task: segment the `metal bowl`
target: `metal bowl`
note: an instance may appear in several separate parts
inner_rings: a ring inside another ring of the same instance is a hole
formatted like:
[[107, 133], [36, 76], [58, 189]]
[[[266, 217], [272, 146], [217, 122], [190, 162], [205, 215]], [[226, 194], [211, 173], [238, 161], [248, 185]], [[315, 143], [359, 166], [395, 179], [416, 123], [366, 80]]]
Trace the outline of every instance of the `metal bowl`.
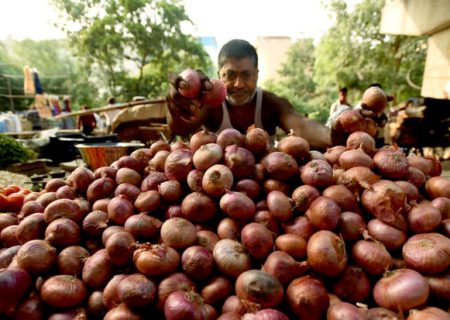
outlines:
[[130, 143], [120, 142], [118, 143], [106, 143], [84, 144], [77, 144], [76, 146], [80, 152], [83, 160], [90, 169], [94, 170], [101, 167], [110, 165], [121, 157], [130, 154], [133, 150], [144, 147], [144, 143]]

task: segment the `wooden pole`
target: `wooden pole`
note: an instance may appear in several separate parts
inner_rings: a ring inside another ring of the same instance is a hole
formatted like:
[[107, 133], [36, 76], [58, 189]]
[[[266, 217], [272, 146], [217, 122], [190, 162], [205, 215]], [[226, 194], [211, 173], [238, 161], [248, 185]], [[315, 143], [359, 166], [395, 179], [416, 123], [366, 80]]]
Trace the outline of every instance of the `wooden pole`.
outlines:
[[61, 119], [71, 117], [75, 117], [81, 115], [85, 115], [100, 112], [110, 111], [111, 110], [122, 109], [139, 105], [153, 104], [157, 104], [166, 102], [166, 98], [161, 98], [157, 99], [153, 99], [133, 101], [131, 102], [109, 106], [100, 107], [87, 110], [74, 112], [55, 116], [54, 119]]
[[11, 108], [14, 113], [15, 110], [14, 102], [12, 96], [11, 83], [10, 78], [6, 78], [7, 80], [8, 92], [10, 103]]

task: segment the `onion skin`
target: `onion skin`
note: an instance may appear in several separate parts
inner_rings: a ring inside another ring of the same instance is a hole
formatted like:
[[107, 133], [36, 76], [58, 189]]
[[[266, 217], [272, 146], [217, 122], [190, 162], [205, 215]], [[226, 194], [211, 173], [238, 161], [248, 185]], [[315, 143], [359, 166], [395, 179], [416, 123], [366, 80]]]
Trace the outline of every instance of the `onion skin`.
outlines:
[[183, 253], [181, 258], [181, 262], [183, 270], [190, 277], [195, 280], [203, 280], [209, 277], [213, 269], [214, 264], [212, 254], [209, 250], [203, 247], [199, 246], [192, 246], [185, 249]]
[[376, 307], [374, 308], [370, 308], [367, 312], [367, 320], [403, 320], [404, 318], [403, 316], [401, 317], [396, 313], [388, 309], [380, 307]]
[[275, 277], [283, 286], [288, 284], [292, 280], [297, 277], [307, 272], [309, 268], [307, 261], [301, 263], [297, 262], [288, 253], [281, 251], [273, 251], [267, 258], [261, 270]]
[[309, 276], [303, 276], [292, 281], [289, 285], [286, 291], [286, 298], [292, 312], [300, 319], [304, 319], [319, 320], [323, 318], [329, 306], [329, 299], [328, 294], [324, 286], [320, 281]]
[[276, 249], [287, 253], [295, 259], [302, 259], [306, 257], [306, 251], [307, 243], [305, 239], [297, 235], [293, 234], [282, 234], [275, 239], [275, 245]]
[[86, 297], [88, 292], [84, 283], [80, 280], [72, 276], [66, 275], [57, 275], [46, 280], [41, 287], [40, 292], [41, 297], [44, 302], [54, 307], [63, 308], [68, 308], [80, 305]]
[[121, 301], [126, 305], [131, 308], [136, 308], [145, 306], [149, 304], [154, 300], [156, 292], [156, 287], [153, 281], [152, 281], [143, 275], [138, 273], [127, 276], [119, 282], [117, 289], [118, 296]]
[[47, 271], [53, 266], [56, 261], [57, 254], [55, 248], [50, 245], [47, 241], [43, 240], [31, 240], [22, 245], [18, 252], [16, 256], [18, 266], [28, 272], [35, 274], [39, 274]]
[[294, 209], [300, 212], [305, 212], [313, 201], [320, 196], [319, 192], [316, 188], [309, 185], [303, 185], [298, 187], [292, 192], [292, 195], [291, 197], [294, 204]]
[[190, 291], [195, 289], [195, 285], [185, 274], [177, 272], [172, 274], [165, 278], [159, 283], [158, 288], [158, 306], [157, 304], [158, 309], [163, 309], [166, 300], [169, 295], [174, 292], [179, 290], [184, 291]]
[[112, 264], [105, 249], [101, 249], [88, 258], [85, 262], [82, 273], [82, 279], [85, 284], [94, 289], [102, 287], [111, 279], [113, 272]]
[[181, 210], [184, 218], [188, 219], [189, 221], [200, 222], [205, 222], [209, 220], [215, 216], [218, 210], [218, 207], [215, 201], [210, 197], [204, 193], [200, 192], [191, 192], [184, 197], [181, 204]]
[[278, 144], [277, 147], [280, 151], [288, 154], [292, 156], [295, 160], [300, 161], [309, 155], [310, 147], [308, 142], [303, 138], [294, 135], [290, 135], [281, 139]]
[[167, 320], [190, 319], [207, 320], [214, 319], [218, 316], [214, 313], [216, 313], [214, 309], [211, 310], [209, 305], [203, 303], [202, 299], [196, 292], [192, 291], [188, 292], [180, 291], [176, 291], [170, 294], [165, 303], [164, 308], [164, 315]]
[[417, 233], [424, 233], [434, 231], [440, 225], [442, 216], [440, 210], [436, 208], [430, 204], [419, 204], [410, 210], [407, 215], [407, 220], [409, 228], [412, 232]]
[[170, 247], [177, 249], [183, 249], [188, 247], [194, 244], [196, 240], [196, 230], [194, 225], [188, 220], [183, 218], [176, 217], [167, 220], [163, 223], [161, 228], [160, 235], [163, 243]]
[[436, 297], [445, 301], [450, 301], [450, 274], [448, 271], [446, 274], [434, 275], [427, 275], [426, 278], [429, 285], [431, 294]]
[[263, 308], [269, 308], [278, 306], [282, 301], [284, 294], [282, 285], [275, 277], [263, 271], [257, 270], [248, 270], [239, 275], [235, 284], [235, 290], [238, 297], [245, 300], [258, 304]]
[[231, 171], [227, 166], [220, 164], [216, 164], [207, 169], [204, 174], [202, 180], [202, 187], [205, 192], [209, 195], [215, 197], [220, 197], [230, 190], [233, 184], [234, 180], [233, 175]]
[[425, 278], [419, 272], [409, 269], [398, 269], [393, 271], [389, 271], [380, 279], [376, 283], [373, 290], [373, 296], [376, 303], [380, 306], [391, 310], [395, 312], [399, 310], [406, 311], [420, 306], [427, 301], [429, 294], [429, 287]]
[[410, 237], [403, 246], [402, 251], [403, 258], [409, 268], [416, 270], [422, 273], [436, 274], [445, 271], [450, 265], [450, 239], [443, 235], [436, 233], [424, 233], [422, 234], [417, 234]]
[[306, 216], [318, 230], [334, 230], [338, 223], [341, 212], [339, 205], [332, 199], [324, 196], [320, 196], [312, 202], [310, 206], [306, 212]]
[[367, 227], [370, 236], [384, 244], [385, 248], [389, 250], [393, 250], [400, 249], [407, 240], [407, 233], [392, 226], [378, 219], [373, 219], [368, 222]]
[[58, 273], [62, 275], [70, 275], [81, 276], [85, 260], [89, 257], [89, 253], [84, 247], [78, 246], [69, 246], [62, 250], [59, 254], [57, 258], [57, 265]]
[[281, 191], [274, 190], [268, 193], [267, 198], [267, 205], [272, 215], [276, 220], [281, 221], [286, 221], [290, 219], [293, 213], [291, 199]]
[[450, 320], [450, 316], [449, 313], [441, 309], [434, 307], [427, 307], [421, 310], [411, 310], [406, 320]]
[[334, 293], [340, 298], [346, 301], [353, 303], [365, 301], [371, 292], [371, 284], [369, 278], [361, 268], [354, 266], [347, 266], [341, 274], [333, 281], [332, 288]]
[[425, 185], [425, 189], [427, 193], [432, 200], [439, 197], [443, 197], [450, 198], [450, 179], [446, 177], [442, 176], [438, 176], [428, 179]]
[[233, 291], [233, 286], [232, 282], [225, 277], [221, 276], [216, 276], [218, 277], [211, 278], [201, 290], [201, 295], [205, 303], [213, 305], [220, 302], [225, 300]]
[[238, 242], [234, 240], [228, 239], [222, 239], [217, 242], [214, 248], [213, 253], [213, 257], [216, 265], [220, 271], [224, 274], [233, 278], [237, 278], [240, 274], [247, 270], [251, 269], [251, 261], [249, 256], [244, 247]]
[[142, 244], [134, 253], [134, 262], [136, 267], [142, 274], [150, 276], [155, 276], [160, 275], [169, 274], [176, 270], [179, 264], [180, 260], [180, 256], [176, 250], [164, 244], [160, 245], [156, 245]]

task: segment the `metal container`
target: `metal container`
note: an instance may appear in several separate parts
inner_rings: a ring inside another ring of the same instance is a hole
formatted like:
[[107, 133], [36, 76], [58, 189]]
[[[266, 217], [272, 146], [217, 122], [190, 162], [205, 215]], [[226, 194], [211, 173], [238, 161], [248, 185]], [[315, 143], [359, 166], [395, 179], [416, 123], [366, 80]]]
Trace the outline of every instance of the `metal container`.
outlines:
[[117, 143], [105, 143], [83, 144], [79, 144], [75, 145], [79, 150], [83, 160], [90, 169], [94, 170], [101, 167], [110, 165], [121, 157], [129, 154], [136, 149], [144, 147], [144, 143], [131, 143], [119, 142]]

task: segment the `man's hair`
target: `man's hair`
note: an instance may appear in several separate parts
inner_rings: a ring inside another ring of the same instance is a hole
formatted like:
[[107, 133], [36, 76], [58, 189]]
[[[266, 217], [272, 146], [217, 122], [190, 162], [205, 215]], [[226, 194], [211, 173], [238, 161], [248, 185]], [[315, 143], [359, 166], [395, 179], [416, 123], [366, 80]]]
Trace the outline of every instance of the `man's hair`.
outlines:
[[341, 87], [343, 88], [340, 88], [339, 92], [341, 92], [347, 94], [347, 88], [345, 87]]
[[218, 58], [218, 62], [219, 70], [223, 66], [228, 59], [237, 59], [250, 58], [253, 60], [255, 68], [258, 68], [258, 56], [255, 47], [251, 45], [248, 41], [239, 39], [233, 39], [223, 45], [219, 53]]

